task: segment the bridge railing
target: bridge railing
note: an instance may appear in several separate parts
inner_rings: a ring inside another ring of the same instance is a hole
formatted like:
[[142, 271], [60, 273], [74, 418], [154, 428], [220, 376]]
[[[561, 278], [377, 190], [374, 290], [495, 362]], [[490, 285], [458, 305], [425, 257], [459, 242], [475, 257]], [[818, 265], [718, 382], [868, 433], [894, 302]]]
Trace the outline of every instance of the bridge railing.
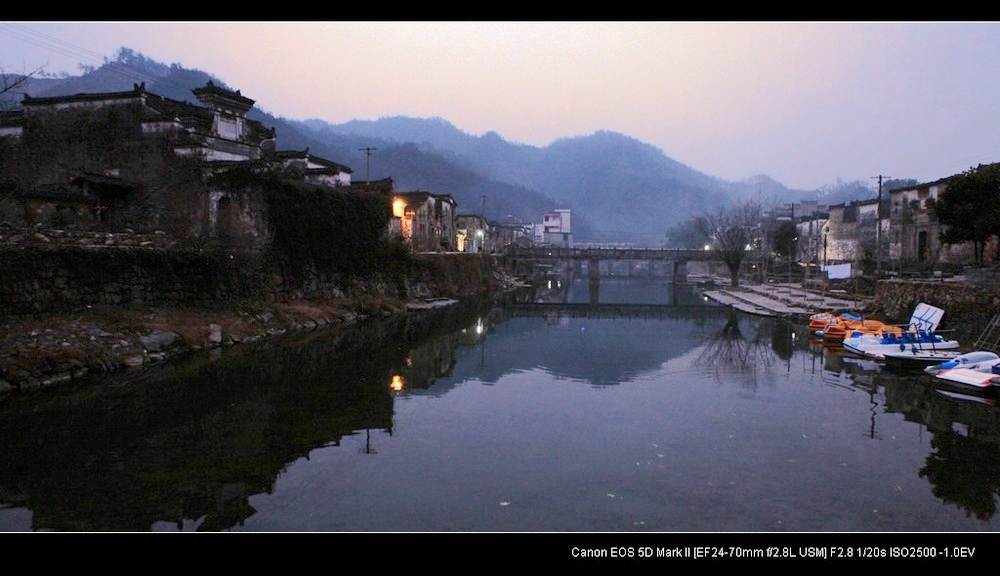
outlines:
[[505, 251], [505, 255], [516, 257], [547, 259], [630, 259], [640, 260], [653, 259], [705, 259], [711, 255], [707, 252], [691, 249], [651, 248], [575, 248], [537, 246], [535, 247], [512, 247]]

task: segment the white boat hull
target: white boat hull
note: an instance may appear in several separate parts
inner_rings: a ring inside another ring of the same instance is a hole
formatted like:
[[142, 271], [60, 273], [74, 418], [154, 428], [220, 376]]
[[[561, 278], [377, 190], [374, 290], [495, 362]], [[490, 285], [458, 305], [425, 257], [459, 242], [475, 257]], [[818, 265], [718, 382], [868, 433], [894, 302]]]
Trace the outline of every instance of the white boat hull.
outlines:
[[957, 340], [948, 340], [932, 343], [906, 344], [902, 351], [899, 344], [883, 344], [863, 338], [850, 338], [844, 340], [843, 347], [851, 352], [878, 359], [884, 359], [886, 353], [911, 352], [915, 345], [918, 352], [926, 352], [956, 350], [961, 346]]
[[[993, 379], [999, 377], [989, 371], [975, 370], [968, 368], [956, 368], [943, 371], [935, 375], [936, 378], [952, 384], [958, 384], [982, 390], [993, 388], [995, 384]], [[994, 364], [1000, 362], [995, 360]]]

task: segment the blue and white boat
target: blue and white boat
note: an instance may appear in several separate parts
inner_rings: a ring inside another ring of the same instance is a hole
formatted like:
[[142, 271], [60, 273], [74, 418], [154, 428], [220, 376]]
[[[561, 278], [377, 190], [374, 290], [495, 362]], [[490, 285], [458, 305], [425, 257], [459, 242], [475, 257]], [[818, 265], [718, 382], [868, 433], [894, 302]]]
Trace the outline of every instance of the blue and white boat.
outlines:
[[881, 360], [885, 359], [885, 354], [910, 351], [911, 353], [927, 351], [931, 352], [957, 350], [960, 345], [957, 340], [948, 340], [935, 333], [944, 314], [944, 310], [921, 302], [914, 310], [906, 331], [899, 335], [888, 333], [882, 335], [866, 334], [855, 332], [844, 338], [843, 345], [846, 351]]
[[959, 355], [938, 364], [924, 368], [926, 373], [934, 375], [944, 371], [960, 368], [964, 368], [974, 370], [983, 370], [990, 371], [1000, 360], [1000, 356], [992, 352], [986, 351], [976, 351]]
[[899, 336], [888, 334], [881, 336], [856, 334], [844, 339], [844, 349], [857, 354], [881, 360], [885, 358], [885, 354], [910, 351], [941, 351], [956, 350], [961, 346], [957, 340], [947, 340], [937, 334], [921, 330], [916, 332], [906, 332]]

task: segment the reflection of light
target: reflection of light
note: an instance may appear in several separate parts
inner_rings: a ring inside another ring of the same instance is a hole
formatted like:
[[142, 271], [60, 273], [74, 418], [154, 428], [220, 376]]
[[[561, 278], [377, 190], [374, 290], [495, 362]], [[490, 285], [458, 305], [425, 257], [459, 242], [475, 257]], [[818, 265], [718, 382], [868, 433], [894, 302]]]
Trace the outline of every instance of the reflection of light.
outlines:
[[412, 367], [412, 358], [410, 357], [406, 357], [404, 361], [405, 365], [408, 367]]
[[708, 302], [707, 301], [710, 299], [706, 296], [703, 297], [704, 301]]
[[476, 331], [477, 335], [481, 335], [483, 333], [484, 329], [483, 321], [480, 318], [477, 322], [476, 327]]
[[749, 243], [745, 246], [745, 250], [747, 251], [751, 251], [752, 248], [750, 244]]
[[547, 284], [547, 288], [550, 289], [552, 288], [552, 282], [550, 279]]
[[480, 238], [484, 236], [484, 231], [482, 230], [477, 230], [477, 236], [481, 237]]
[[703, 246], [705, 251], [709, 251], [710, 250], [710, 246], [711, 245], [707, 244]]
[[561, 281], [557, 281], [557, 287], [560, 288], [561, 288]]
[[796, 333], [794, 332], [792, 332], [792, 340], [794, 341], [796, 338]]
[[402, 391], [405, 385], [405, 378], [401, 375], [393, 375], [390, 385], [390, 389], [397, 392]]

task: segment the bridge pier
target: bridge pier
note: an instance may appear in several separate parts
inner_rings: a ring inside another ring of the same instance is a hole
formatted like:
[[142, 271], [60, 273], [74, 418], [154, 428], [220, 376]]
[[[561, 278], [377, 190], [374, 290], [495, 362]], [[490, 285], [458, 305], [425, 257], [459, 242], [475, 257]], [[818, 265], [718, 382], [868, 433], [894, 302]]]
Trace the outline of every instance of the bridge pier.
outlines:
[[673, 277], [672, 281], [674, 284], [687, 282], [687, 270], [686, 261], [678, 260], [673, 261]]

